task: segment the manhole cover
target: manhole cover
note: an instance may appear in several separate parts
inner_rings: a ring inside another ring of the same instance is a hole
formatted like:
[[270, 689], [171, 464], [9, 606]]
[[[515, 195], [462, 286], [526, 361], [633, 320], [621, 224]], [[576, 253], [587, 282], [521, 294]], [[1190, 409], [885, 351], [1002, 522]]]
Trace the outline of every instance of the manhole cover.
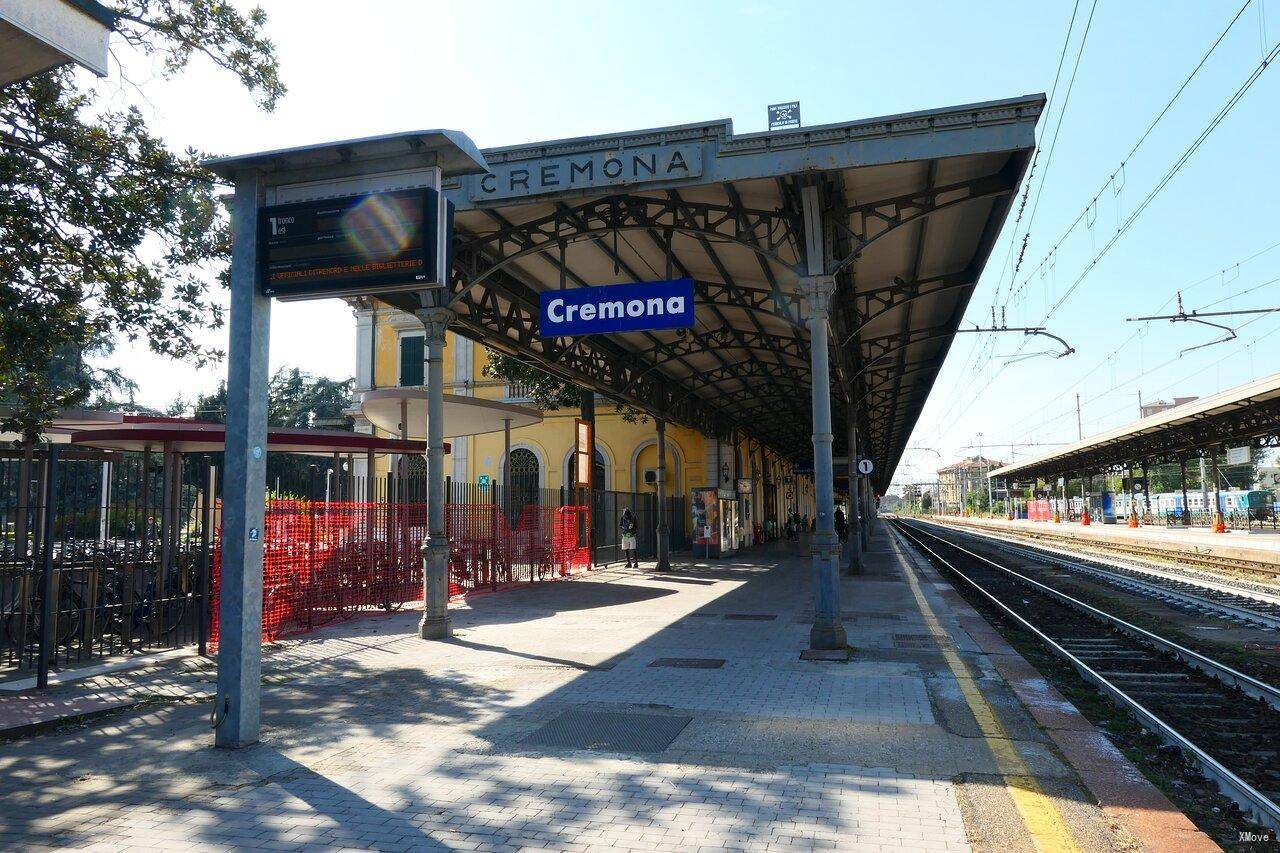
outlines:
[[692, 719], [692, 717], [633, 713], [569, 711], [527, 736], [523, 742], [529, 745], [616, 752], [660, 752], [668, 747]]
[[897, 648], [908, 649], [932, 649], [936, 648], [936, 644], [932, 636], [928, 635], [914, 634], [896, 634], [893, 635], [894, 644]]
[[647, 666], [652, 667], [693, 668], [701, 669], [717, 669], [723, 667], [725, 659], [691, 658], [661, 658], [653, 661]]
[[777, 618], [776, 614], [726, 614], [724, 618], [729, 620], [748, 621], [771, 621]]

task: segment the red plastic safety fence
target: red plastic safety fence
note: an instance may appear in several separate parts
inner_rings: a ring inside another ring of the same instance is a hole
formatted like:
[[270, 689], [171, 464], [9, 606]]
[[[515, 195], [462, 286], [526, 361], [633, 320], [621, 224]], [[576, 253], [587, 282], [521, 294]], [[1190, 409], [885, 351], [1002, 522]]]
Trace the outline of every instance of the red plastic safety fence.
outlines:
[[[423, 598], [421, 545], [427, 533], [426, 503], [384, 503], [269, 500], [263, 529], [263, 641], [270, 641], [364, 613], [395, 610]], [[487, 504], [447, 504], [446, 511], [451, 596], [572, 573], [589, 568], [589, 553], [579, 533], [590, 526], [588, 508], [525, 506], [520, 511], [513, 531], [501, 506]], [[210, 642], [217, 644], [221, 562], [220, 536], [212, 557], [212, 606]]]

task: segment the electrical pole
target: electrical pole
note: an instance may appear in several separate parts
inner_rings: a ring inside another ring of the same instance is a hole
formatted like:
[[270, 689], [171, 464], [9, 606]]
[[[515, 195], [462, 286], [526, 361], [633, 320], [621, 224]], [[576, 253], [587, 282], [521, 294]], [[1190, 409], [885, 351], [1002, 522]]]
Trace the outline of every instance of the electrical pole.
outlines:
[[1082, 418], [1081, 413], [1081, 404], [1080, 395], [1078, 392], [1076, 395], [1077, 423], [1078, 429], [1078, 440], [1083, 440]]

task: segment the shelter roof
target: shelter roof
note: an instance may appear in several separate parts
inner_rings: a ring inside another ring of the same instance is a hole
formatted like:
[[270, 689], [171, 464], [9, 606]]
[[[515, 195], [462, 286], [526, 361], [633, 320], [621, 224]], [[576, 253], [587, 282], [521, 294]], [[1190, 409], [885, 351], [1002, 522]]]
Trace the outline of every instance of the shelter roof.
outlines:
[[1275, 435], [1277, 418], [1280, 414], [1280, 372], [1163, 411], [1048, 452], [992, 471], [991, 477], [1025, 478], [1073, 474], [1136, 462], [1169, 460], [1191, 455], [1202, 449], [1219, 448], [1225, 444], [1252, 442], [1257, 439], [1270, 439]]
[[[457, 332], [629, 405], [721, 437], [735, 431], [798, 463], [811, 457], [809, 338], [797, 285], [807, 238], [801, 196], [806, 186], [818, 187], [830, 273], [837, 278], [831, 318], [833, 391], [845, 404], [835, 406], [836, 453], [844, 453], [848, 411], [855, 411], [883, 493], [905, 446], [1027, 166], [1043, 96], [1035, 96], [782, 131], [736, 135], [727, 120], [485, 149], [490, 172], [454, 180], [449, 196], [457, 207], [453, 296]], [[692, 330], [641, 332], [573, 339], [542, 339], [537, 336], [538, 293], [553, 289], [689, 276], [695, 281], [696, 323]], [[413, 296], [388, 300], [412, 311]]]
[[[70, 444], [102, 449], [126, 451], [167, 448], [181, 453], [203, 453], [222, 452], [225, 445], [225, 424], [175, 418], [148, 418], [144, 420], [134, 420], [112, 427], [83, 429], [70, 434]], [[268, 427], [266, 451], [271, 452], [315, 455], [385, 453], [426, 454], [425, 442], [386, 438], [346, 431]]]
[[[474, 167], [444, 183], [456, 211], [453, 272], [444, 299], [456, 315], [452, 330], [620, 403], [721, 438], [737, 433], [800, 465], [811, 457], [809, 338], [797, 282], [808, 273], [810, 249], [823, 257], [819, 274], [834, 276], [836, 287], [830, 317], [836, 453], [845, 451], [850, 412], [862, 428], [864, 454], [874, 458], [876, 488], [884, 492], [947, 351], [1029, 161], [1044, 96], [1032, 96], [773, 132], [737, 134], [726, 119], [500, 147], [472, 155]], [[696, 320], [692, 329], [542, 339], [538, 333], [539, 294], [551, 289], [689, 277], [695, 282]], [[258, 168], [272, 187], [344, 164], [366, 176], [397, 163], [412, 169], [414, 133], [213, 160], [208, 165], [223, 176]], [[378, 296], [406, 312], [437, 303], [438, 291]]]

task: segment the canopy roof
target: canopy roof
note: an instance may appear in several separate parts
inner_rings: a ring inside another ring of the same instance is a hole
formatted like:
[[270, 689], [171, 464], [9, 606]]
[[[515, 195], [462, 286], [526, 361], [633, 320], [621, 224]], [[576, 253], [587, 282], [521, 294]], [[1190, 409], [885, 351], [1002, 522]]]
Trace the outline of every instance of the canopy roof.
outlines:
[[[445, 438], [476, 435], [504, 430], [508, 426], [513, 429], [540, 423], [543, 419], [541, 412], [531, 408], [473, 397], [445, 394], [443, 398]], [[409, 427], [409, 438], [426, 439], [428, 398], [426, 389], [413, 387], [397, 387], [367, 391], [360, 395], [360, 412], [375, 426], [394, 435], [401, 434], [401, 417], [403, 404]]]
[[[226, 428], [224, 424], [190, 419], [140, 415], [125, 415], [116, 424], [100, 421], [69, 433], [69, 442], [74, 445], [120, 451], [162, 450], [167, 449], [182, 453], [210, 453], [224, 451]], [[341, 430], [327, 430], [268, 427], [266, 452], [315, 455], [385, 453], [426, 454], [426, 446], [424, 442], [384, 438]]]
[[1132, 463], [1168, 461], [1186, 457], [1199, 451], [1251, 443], [1258, 439], [1273, 439], [1280, 431], [1280, 372], [1204, 398], [1194, 400], [1024, 461], [993, 470], [989, 476], [1018, 479], [1078, 474]]
[[[876, 487], [883, 493], [932, 385], [1029, 161], [1044, 96], [1034, 96], [782, 131], [736, 135], [727, 120], [502, 147], [479, 152], [487, 171], [447, 178], [444, 188], [456, 208], [453, 274], [446, 299], [456, 315], [452, 330], [619, 402], [724, 439], [736, 432], [797, 463], [811, 458], [809, 339], [797, 285], [811, 246], [837, 284], [831, 312], [832, 366], [837, 454], [845, 449], [847, 411], [855, 410], [865, 441], [858, 449], [876, 460]], [[543, 339], [538, 336], [538, 294], [545, 290], [681, 277], [695, 280], [696, 322], [694, 329]], [[221, 175], [258, 167], [267, 188], [298, 179], [310, 168], [364, 155], [349, 142], [212, 162]], [[375, 161], [393, 164], [422, 144], [412, 134], [379, 138]], [[434, 296], [409, 292], [378, 297], [407, 312], [434, 303]]]

